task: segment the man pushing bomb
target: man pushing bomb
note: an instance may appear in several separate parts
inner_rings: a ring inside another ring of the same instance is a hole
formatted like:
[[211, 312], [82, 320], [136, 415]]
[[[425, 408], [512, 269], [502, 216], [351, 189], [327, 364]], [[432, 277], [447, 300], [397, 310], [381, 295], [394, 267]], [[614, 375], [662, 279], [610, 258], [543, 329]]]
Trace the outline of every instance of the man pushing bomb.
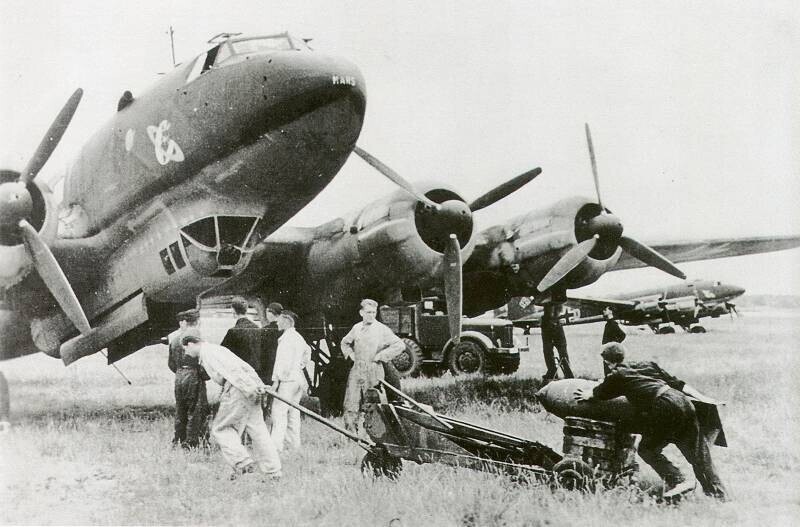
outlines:
[[637, 410], [642, 419], [643, 431], [639, 449], [639, 456], [652, 467], [664, 481], [667, 488], [663, 498], [671, 498], [694, 489], [694, 483], [687, 482], [681, 472], [661, 452], [670, 443], [675, 444], [693, 468], [696, 478], [706, 494], [721, 499], [726, 499], [726, 491], [714, 468], [707, 442], [701, 431], [694, 407], [687, 395], [703, 399], [702, 395], [684, 382], [667, 373], [654, 362], [625, 362], [625, 349], [621, 343], [611, 342], [603, 346], [601, 356], [609, 371], [602, 383], [591, 389], [577, 389], [574, 396], [577, 401], [606, 400], [624, 395]]

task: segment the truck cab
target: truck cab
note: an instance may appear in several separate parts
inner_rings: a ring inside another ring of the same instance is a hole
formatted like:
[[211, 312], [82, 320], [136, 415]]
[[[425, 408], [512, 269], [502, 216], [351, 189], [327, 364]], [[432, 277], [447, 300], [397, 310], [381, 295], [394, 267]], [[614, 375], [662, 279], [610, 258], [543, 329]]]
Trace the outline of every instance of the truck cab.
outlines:
[[462, 325], [461, 342], [456, 344], [450, 339], [445, 299], [429, 296], [417, 302], [380, 307], [381, 321], [404, 340], [407, 349], [393, 361], [398, 370], [404, 377], [417, 375], [423, 372], [430, 375], [438, 375], [449, 369], [453, 375], [474, 373], [497, 374], [515, 372], [519, 366], [519, 351], [514, 344], [512, 323], [506, 319], [488, 318], [464, 318]]

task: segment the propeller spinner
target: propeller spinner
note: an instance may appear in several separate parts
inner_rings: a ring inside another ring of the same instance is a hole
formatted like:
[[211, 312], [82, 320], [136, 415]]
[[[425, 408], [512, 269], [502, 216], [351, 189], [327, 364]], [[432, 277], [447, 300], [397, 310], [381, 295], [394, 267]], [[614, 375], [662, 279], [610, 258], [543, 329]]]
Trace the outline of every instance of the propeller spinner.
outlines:
[[586, 260], [594, 250], [602, 249], [602, 254], [610, 255], [619, 247], [635, 258], [650, 266], [661, 270], [682, 279], [686, 278], [685, 274], [664, 256], [642, 243], [623, 235], [623, 226], [619, 219], [604, 208], [601, 198], [599, 179], [594, 150], [589, 127], [587, 122], [585, 129], [599, 211], [586, 218], [581, 218], [576, 233], [579, 243], [564, 254], [548, 272], [536, 287], [539, 292], [543, 292], [559, 284], [567, 274]]
[[61, 308], [81, 333], [86, 335], [91, 329], [88, 320], [72, 288], [49, 248], [30, 221], [34, 214], [34, 201], [28, 186], [35, 185], [34, 180], [57, 146], [68, 126], [77, 108], [83, 93], [82, 89], [77, 89], [68, 100], [53, 122], [28, 163], [16, 181], [7, 181], [0, 184], [0, 231], [4, 243], [16, 245], [23, 242], [35, 269]]
[[497, 202], [528, 183], [541, 173], [541, 168], [536, 168], [517, 176], [485, 193], [468, 204], [458, 199], [446, 199], [438, 204], [419, 191], [409, 182], [375, 157], [356, 145], [354, 152], [387, 178], [407, 192], [421, 203], [425, 209], [422, 221], [426, 232], [431, 238], [435, 247], [443, 252], [444, 287], [448, 310], [450, 337], [456, 343], [460, 342], [462, 312], [463, 308], [462, 293], [463, 286], [461, 248], [467, 242], [472, 231], [472, 214]]

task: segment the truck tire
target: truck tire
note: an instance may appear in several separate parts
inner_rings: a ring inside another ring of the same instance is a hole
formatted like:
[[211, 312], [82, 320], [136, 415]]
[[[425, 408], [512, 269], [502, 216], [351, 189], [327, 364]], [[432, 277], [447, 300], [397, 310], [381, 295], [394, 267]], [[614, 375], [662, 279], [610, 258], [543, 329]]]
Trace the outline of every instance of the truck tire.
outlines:
[[422, 350], [419, 344], [411, 338], [401, 338], [405, 345], [405, 350], [391, 361], [394, 365], [401, 377], [409, 377], [418, 375], [422, 364]]
[[464, 340], [462, 339], [460, 343], [454, 346], [450, 351], [448, 355], [448, 365], [451, 372], [454, 376], [465, 374], [479, 373], [483, 373], [485, 368], [485, 356], [486, 350], [483, 344], [472, 340]]

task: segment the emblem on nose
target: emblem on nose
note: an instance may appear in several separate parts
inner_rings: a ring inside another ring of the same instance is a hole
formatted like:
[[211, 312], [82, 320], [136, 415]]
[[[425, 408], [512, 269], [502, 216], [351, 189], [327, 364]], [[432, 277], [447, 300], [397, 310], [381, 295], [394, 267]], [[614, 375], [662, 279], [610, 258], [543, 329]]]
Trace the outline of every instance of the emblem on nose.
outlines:
[[158, 126], [150, 125], [147, 128], [148, 135], [155, 148], [155, 155], [158, 162], [162, 165], [166, 165], [171, 161], [180, 162], [184, 161], [184, 155], [179, 145], [165, 133], [171, 128], [171, 123], [167, 120], [162, 120]]

